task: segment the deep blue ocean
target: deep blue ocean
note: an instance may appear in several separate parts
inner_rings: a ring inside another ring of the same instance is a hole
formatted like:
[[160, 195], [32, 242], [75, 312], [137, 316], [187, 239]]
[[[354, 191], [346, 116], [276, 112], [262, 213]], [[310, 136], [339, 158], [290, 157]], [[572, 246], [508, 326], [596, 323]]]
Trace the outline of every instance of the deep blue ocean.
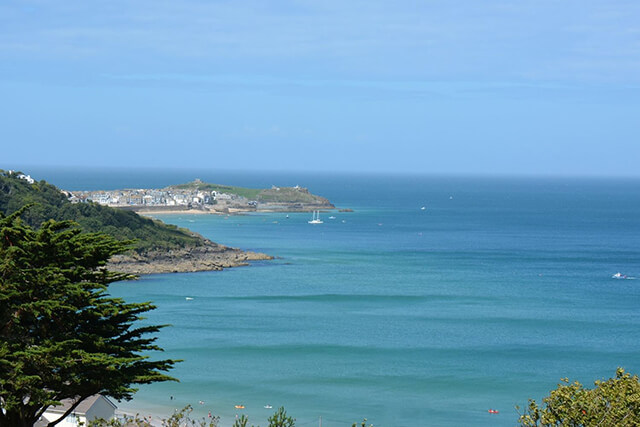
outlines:
[[217, 242], [277, 256], [275, 260], [218, 272], [145, 276], [138, 281], [112, 285], [111, 293], [132, 301], [154, 301], [158, 308], [148, 318], [148, 322], [173, 325], [160, 333], [159, 344], [167, 350], [162, 356], [184, 359], [172, 373], [180, 382], [144, 386], [133, 401], [119, 406], [165, 414], [190, 402], [202, 416], [209, 410], [222, 417], [222, 425], [231, 425], [236, 414], [245, 413], [253, 424], [265, 426], [267, 417], [281, 404], [297, 419], [297, 426], [312, 425], [349, 426], [365, 417], [376, 426], [511, 426], [517, 423], [516, 405], [525, 406], [528, 398], [540, 399], [564, 377], [592, 385], [593, 380], [611, 377], [619, 365], [640, 375], [640, 279], [613, 280], [614, 272], [640, 278], [640, 180], [609, 179], [328, 175], [183, 171], [63, 170], [31, 168], [28, 172], [68, 190], [160, 187], [197, 178], [211, 182], [256, 187], [301, 185], [354, 213], [322, 213], [323, 225], [309, 225], [310, 214], [256, 214], [243, 216], [163, 215], [163, 221], [189, 228]]

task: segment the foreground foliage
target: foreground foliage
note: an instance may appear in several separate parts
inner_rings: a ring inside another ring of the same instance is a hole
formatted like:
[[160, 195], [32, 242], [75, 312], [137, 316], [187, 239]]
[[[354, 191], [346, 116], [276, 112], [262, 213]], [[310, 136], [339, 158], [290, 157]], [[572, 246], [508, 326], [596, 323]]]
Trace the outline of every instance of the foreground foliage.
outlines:
[[[160, 420], [160, 424], [164, 427], [218, 427], [220, 417], [194, 419], [190, 417], [192, 410], [191, 405], [188, 405], [180, 411], [176, 411], [170, 418]], [[116, 419], [109, 420], [99, 419], [89, 422], [88, 427], [148, 427], [152, 425], [149, 420], [136, 415], [135, 417], [127, 416]], [[267, 427], [295, 427], [296, 419], [288, 416], [284, 407], [281, 407], [268, 419], [269, 423]], [[232, 427], [249, 427], [249, 418], [244, 414], [236, 418]], [[352, 427], [367, 427], [366, 417], [360, 425], [353, 423]], [[368, 427], [374, 427], [370, 423]]]
[[[287, 413], [284, 407], [280, 407], [272, 416], [268, 418], [269, 423], [267, 427], [295, 427], [295, 419], [287, 415]], [[248, 427], [249, 420], [247, 416], [243, 414], [238, 418], [236, 418], [232, 427]], [[252, 425], [251, 427], [256, 427]]]
[[[188, 405], [180, 411], [178, 411], [168, 418], [160, 421], [162, 427], [217, 427], [219, 422], [219, 417], [195, 419], [191, 418], [192, 407]], [[151, 425], [150, 421], [137, 415], [134, 417], [124, 417], [120, 419], [114, 419], [107, 421], [102, 419], [94, 420], [89, 423], [89, 427], [147, 427]], [[295, 427], [295, 419], [287, 415], [284, 407], [280, 407], [269, 419], [268, 427]], [[234, 420], [233, 427], [248, 427], [248, 417], [244, 414]]]
[[[191, 418], [192, 406], [188, 405], [181, 410], [174, 413], [170, 418], [160, 420], [163, 427], [217, 427], [219, 422], [219, 417], [213, 417], [208, 420], [204, 418], [198, 419]], [[106, 420], [102, 419], [93, 420], [88, 423], [88, 427], [151, 427], [150, 421], [137, 415], [133, 416], [125, 416], [119, 419]]]
[[[104, 234], [84, 233], [70, 221], [45, 221], [36, 231], [21, 220], [22, 209], [7, 217], [0, 213], [0, 426], [32, 426], [49, 406], [59, 404], [63, 398], [77, 399], [78, 403], [86, 397], [99, 393], [118, 399], [130, 399], [135, 391], [134, 385], [173, 379], [165, 374], [174, 364], [173, 360], [152, 361], [141, 353], [161, 349], [154, 344], [155, 339], [152, 335], [162, 326], [134, 326], [143, 314], [155, 308], [151, 303], [130, 303], [108, 296], [107, 286], [113, 282], [134, 277], [107, 271], [104, 267], [110, 257], [127, 249], [130, 242], [120, 242]], [[76, 403], [62, 418], [75, 409]]]
[[295, 427], [295, 419], [287, 415], [284, 407], [281, 407], [268, 419], [269, 423], [269, 427]]
[[593, 389], [584, 388], [579, 382], [570, 383], [565, 377], [555, 390], [551, 391], [549, 396], [543, 399], [543, 405], [539, 407], [535, 400], [530, 400], [526, 412], [520, 417], [519, 422], [522, 426], [616, 426], [624, 427], [640, 425], [640, 383], [637, 376], [625, 372], [621, 367], [616, 370], [616, 376], [605, 381], [596, 381]]

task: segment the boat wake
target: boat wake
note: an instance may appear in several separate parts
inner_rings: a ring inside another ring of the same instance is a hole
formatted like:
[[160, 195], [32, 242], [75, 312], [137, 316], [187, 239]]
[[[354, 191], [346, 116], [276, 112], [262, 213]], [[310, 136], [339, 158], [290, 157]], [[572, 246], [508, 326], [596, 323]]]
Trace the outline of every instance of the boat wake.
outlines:
[[635, 277], [626, 275], [619, 272], [611, 276], [612, 279], [625, 280], [634, 280], [637, 278]]

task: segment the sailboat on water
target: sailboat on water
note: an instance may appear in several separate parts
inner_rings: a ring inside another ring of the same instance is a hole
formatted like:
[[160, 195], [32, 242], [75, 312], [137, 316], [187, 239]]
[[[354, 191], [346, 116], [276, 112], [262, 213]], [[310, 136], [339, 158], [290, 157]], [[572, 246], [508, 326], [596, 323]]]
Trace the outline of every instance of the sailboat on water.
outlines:
[[324, 221], [320, 220], [319, 210], [317, 211], [313, 211], [312, 218], [313, 219], [307, 222], [310, 224], [322, 224], [323, 222]]

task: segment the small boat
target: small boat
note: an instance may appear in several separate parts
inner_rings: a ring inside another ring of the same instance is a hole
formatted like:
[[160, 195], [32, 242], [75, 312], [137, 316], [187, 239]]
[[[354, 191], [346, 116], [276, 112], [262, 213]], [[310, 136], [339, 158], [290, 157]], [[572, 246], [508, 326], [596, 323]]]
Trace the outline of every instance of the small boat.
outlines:
[[272, 405], [271, 405], [268, 404], [263, 407], [266, 409], [271, 409], [273, 408]]
[[492, 414], [497, 414], [500, 412], [497, 410], [493, 409], [489, 409], [488, 412]]
[[427, 207], [423, 206], [422, 205], [421, 210], [426, 210], [426, 208]]
[[319, 211], [319, 210], [317, 211], [313, 211], [312, 220], [308, 221], [309, 224], [323, 224], [323, 221], [320, 220]]
[[245, 409], [245, 406], [243, 405], [235, 405], [235, 408], [238, 409]]
[[191, 297], [185, 297], [185, 300], [190, 301], [194, 299]]
[[624, 275], [619, 272], [618, 272], [613, 275], [612, 276], [613, 279], [626, 279], [629, 277], [626, 275]]
[[329, 219], [333, 220], [337, 218], [335, 216], [331, 216], [330, 215]]

